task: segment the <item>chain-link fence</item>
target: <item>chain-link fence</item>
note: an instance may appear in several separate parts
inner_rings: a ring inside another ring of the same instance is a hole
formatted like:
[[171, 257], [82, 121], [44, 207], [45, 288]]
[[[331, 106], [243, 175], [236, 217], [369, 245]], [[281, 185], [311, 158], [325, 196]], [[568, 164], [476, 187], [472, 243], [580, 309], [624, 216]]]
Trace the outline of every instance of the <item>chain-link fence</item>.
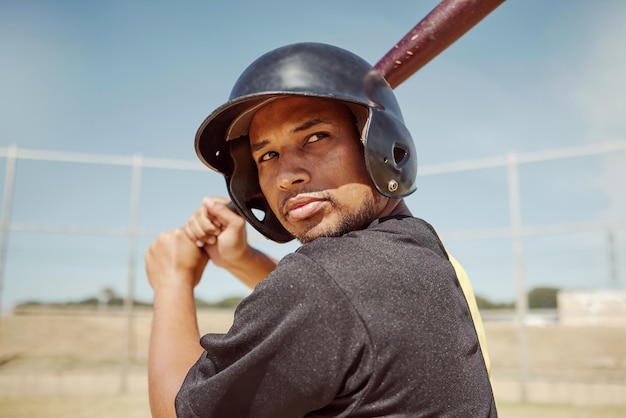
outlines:
[[[626, 253], [626, 141], [532, 153], [520, 153], [484, 159], [423, 166], [419, 168], [418, 191], [406, 199], [411, 212], [435, 225], [449, 251], [466, 267], [476, 294], [493, 301], [514, 302], [520, 346], [519, 362], [522, 381], [528, 373], [526, 324], [528, 314], [527, 291], [541, 286], [565, 289], [625, 289]], [[112, 156], [9, 148], [0, 149], [4, 172], [0, 246], [0, 311], [9, 312], [15, 304], [28, 301], [60, 302], [98, 295], [104, 289], [113, 290], [123, 297], [126, 326], [125, 365], [122, 369], [122, 388], [126, 386], [124, 377], [133, 356], [134, 300], [150, 300], [151, 293], [144, 276], [143, 253], [159, 232], [181, 225], [200, 203], [204, 195], [225, 195], [223, 179], [197, 162], [129, 156]], [[225, 273], [209, 267], [209, 281], [198, 294], [207, 299], [246, 294], [247, 289]], [[251, 230], [251, 238], [258, 247], [278, 257], [294, 249], [296, 244], [281, 245], [270, 243]]]

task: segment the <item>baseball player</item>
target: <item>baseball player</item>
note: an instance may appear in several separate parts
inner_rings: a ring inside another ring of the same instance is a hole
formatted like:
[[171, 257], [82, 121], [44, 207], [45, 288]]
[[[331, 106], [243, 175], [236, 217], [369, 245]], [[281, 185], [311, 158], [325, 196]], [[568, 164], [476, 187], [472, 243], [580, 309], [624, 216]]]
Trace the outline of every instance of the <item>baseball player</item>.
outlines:
[[[414, 192], [418, 157], [392, 89], [371, 65], [349, 51], [327, 44], [301, 43], [275, 49], [257, 59], [240, 75], [227, 102], [210, 114], [197, 131], [195, 146], [201, 161], [225, 177], [230, 199], [209, 197], [183, 228], [162, 234], [146, 253], [147, 276], [154, 291], [154, 312], [149, 361], [149, 388], [151, 409], [154, 417], [416, 417], [420, 416], [497, 417], [486, 359], [474, 321], [480, 323], [466, 276], [447, 252], [432, 226], [411, 214], [402, 198]], [[199, 335], [193, 293], [209, 261], [227, 269], [255, 290], [236, 309], [232, 326], [226, 334]], [[247, 244], [244, 220], [270, 239], [281, 243], [296, 238], [303, 245], [278, 262]], [[239, 215], [227, 207], [231, 201]]]

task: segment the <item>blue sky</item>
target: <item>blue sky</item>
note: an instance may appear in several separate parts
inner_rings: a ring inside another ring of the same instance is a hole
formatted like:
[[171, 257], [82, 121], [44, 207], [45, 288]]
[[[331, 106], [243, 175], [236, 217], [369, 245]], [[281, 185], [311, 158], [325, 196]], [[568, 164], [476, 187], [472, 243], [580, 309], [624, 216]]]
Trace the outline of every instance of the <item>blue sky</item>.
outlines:
[[[1, 0], [0, 9], [0, 147], [124, 155], [197, 161], [192, 140], [201, 121], [226, 99], [237, 76], [254, 58], [276, 47], [299, 41], [326, 42], [350, 49], [374, 64], [439, 1], [396, 0], [392, 2], [334, 1], [298, 2], [281, 0], [255, 1], [63, 1]], [[396, 89], [407, 125], [415, 138], [422, 167], [442, 163], [626, 140], [626, 55], [624, 51], [626, 3], [620, 0], [508, 0], [455, 44]], [[124, 293], [128, 244], [126, 238], [11, 232], [3, 294], [3, 307], [31, 298], [55, 301], [91, 296], [106, 285]], [[130, 180], [128, 167], [94, 166], [19, 160], [11, 221], [46, 225], [127, 228]], [[626, 201], [623, 185], [625, 161], [624, 154], [528, 164], [520, 168], [523, 225], [624, 220]], [[505, 170], [497, 168], [457, 174], [418, 176], [418, 191], [407, 200], [414, 214], [432, 222], [441, 233], [509, 226]], [[595, 233], [525, 240], [527, 286], [600, 287], [606, 286], [605, 236]], [[205, 195], [224, 195], [222, 177], [207, 171], [144, 170], [139, 223], [144, 230], [165, 230], [182, 224]], [[477, 293], [501, 300], [514, 299], [510, 244], [506, 239], [477, 242], [452, 242], [447, 246], [468, 269]], [[197, 295], [209, 299], [247, 292], [239, 283], [210, 267]], [[139, 240], [135, 290], [140, 299], [150, 299], [140, 257], [151, 239]], [[278, 256], [295, 247], [273, 245], [252, 234], [258, 245]], [[623, 229], [616, 232], [622, 261], [626, 240]]]

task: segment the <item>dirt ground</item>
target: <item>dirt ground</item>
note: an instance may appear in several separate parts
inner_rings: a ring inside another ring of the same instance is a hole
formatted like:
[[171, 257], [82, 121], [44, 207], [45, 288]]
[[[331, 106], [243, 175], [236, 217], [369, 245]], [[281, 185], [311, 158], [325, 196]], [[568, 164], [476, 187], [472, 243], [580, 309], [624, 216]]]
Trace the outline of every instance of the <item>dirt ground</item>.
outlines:
[[[112, 417], [135, 418], [150, 418], [146, 397], [142, 395], [101, 395], [99, 396], [76, 396], [68, 397], [50, 396], [30, 398], [0, 398], [0, 416], [15, 418], [108, 418]], [[616, 407], [601, 407], [595, 406], [579, 407], [566, 405], [502, 404], [499, 408], [499, 416], [505, 418], [624, 418], [626, 412], [626, 408]]]
[[[149, 311], [139, 311], [130, 320], [120, 312], [34, 312], [0, 318], [0, 417], [15, 417], [149, 417], [146, 377], [147, 350], [151, 318]], [[528, 340], [528, 352], [524, 357], [519, 345], [520, 331], [511, 323], [486, 322], [485, 326], [500, 417], [626, 417], [626, 327], [562, 327], [555, 325], [528, 327], [522, 337]], [[200, 313], [199, 324], [203, 333], [226, 331], [232, 321], [232, 310], [208, 310]], [[525, 394], [540, 402], [521, 403], [519, 379], [522, 357], [528, 360], [527, 374], [530, 382]]]

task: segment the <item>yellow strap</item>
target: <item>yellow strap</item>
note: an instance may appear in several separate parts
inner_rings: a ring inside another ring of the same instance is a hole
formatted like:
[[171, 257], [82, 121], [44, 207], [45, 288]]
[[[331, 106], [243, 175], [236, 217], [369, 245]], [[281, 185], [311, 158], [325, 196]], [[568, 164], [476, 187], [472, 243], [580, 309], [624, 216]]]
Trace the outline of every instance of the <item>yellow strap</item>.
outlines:
[[491, 370], [490, 359], [488, 354], [486, 338], [485, 332], [482, 320], [476, 301], [475, 295], [467, 274], [459, 262], [449, 254], [449, 258], [454, 268], [470, 310], [475, 327], [486, 366], [490, 380], [491, 380]]

